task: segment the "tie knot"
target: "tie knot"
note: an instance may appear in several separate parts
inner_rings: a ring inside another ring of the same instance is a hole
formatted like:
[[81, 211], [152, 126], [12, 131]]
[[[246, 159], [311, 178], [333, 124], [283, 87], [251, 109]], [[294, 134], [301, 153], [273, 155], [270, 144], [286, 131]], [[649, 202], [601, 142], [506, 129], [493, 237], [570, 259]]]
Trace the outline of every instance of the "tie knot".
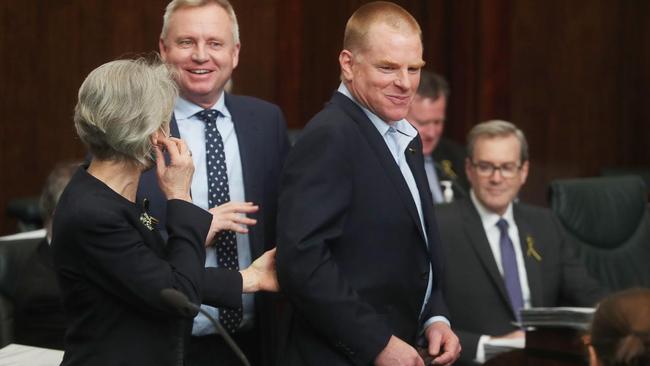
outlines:
[[393, 127], [392, 126], [390, 127], [389, 128], [387, 132], [390, 133], [395, 133], [398, 131]]
[[509, 225], [507, 221], [505, 219], [501, 218], [500, 218], [496, 224], [502, 233], [507, 233], [507, 232]]
[[195, 116], [204, 122], [209, 124], [211, 123], [215, 123], [217, 119], [221, 114], [219, 111], [211, 109], [205, 109], [195, 114]]

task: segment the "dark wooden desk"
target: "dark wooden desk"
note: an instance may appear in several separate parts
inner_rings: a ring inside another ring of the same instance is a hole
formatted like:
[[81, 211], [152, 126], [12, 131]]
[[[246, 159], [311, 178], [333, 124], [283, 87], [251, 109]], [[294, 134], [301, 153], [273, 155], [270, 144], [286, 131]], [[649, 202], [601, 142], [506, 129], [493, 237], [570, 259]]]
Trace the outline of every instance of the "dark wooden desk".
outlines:
[[508, 366], [512, 365], [537, 366], [584, 366], [588, 364], [588, 358], [582, 337], [583, 332], [577, 330], [565, 328], [538, 328], [535, 330], [526, 332], [526, 348], [522, 350], [516, 350], [504, 353], [497, 356], [485, 363], [485, 366]]

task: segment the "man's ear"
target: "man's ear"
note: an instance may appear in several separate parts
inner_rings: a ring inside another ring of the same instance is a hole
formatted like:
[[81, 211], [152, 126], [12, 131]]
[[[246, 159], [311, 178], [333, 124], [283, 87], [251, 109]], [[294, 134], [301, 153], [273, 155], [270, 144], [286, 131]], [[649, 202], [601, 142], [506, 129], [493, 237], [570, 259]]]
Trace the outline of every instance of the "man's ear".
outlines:
[[159, 50], [161, 57], [163, 61], [166, 61], [167, 48], [164, 41], [162, 37], [159, 40]]
[[522, 164], [521, 171], [521, 182], [522, 186], [526, 182], [529, 170], [529, 161], [527, 160]]
[[472, 173], [472, 168], [473, 168], [471, 159], [468, 157], [466, 157], [465, 160], [465, 168], [466, 176], [468, 179], [470, 183], [470, 187], [474, 185], [473, 179], [474, 177]]
[[344, 81], [351, 81], [353, 78], [354, 56], [350, 51], [345, 49], [341, 51], [339, 56], [339, 60], [341, 72], [341, 75]]

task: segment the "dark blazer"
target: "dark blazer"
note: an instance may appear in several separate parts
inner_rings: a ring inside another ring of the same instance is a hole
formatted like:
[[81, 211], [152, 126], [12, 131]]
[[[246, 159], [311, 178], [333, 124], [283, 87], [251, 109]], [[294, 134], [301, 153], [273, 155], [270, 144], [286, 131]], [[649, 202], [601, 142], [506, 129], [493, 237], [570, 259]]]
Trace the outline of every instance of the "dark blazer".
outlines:
[[[261, 206], [258, 212], [249, 216], [257, 220], [257, 224], [249, 229], [252, 260], [256, 259], [266, 251], [274, 247], [276, 243], [276, 220], [279, 177], [289, 147], [284, 116], [276, 105], [251, 97], [225, 94], [225, 104], [231, 114], [239, 146], [243, 172], [245, 199]], [[232, 307], [242, 307], [242, 286], [241, 277], [237, 271], [211, 269], [215, 277], [215, 281], [206, 281], [204, 297], [210, 297], [204, 303], [224, 301]], [[269, 305], [271, 294], [258, 293], [255, 297], [256, 319], [262, 346], [262, 359], [266, 362], [275, 358], [274, 354], [276, 335], [275, 315]], [[151, 170], [143, 174], [138, 190], [138, 203], [147, 197], [150, 203], [150, 212], [156, 217], [164, 218], [165, 199], [158, 186], [155, 170]], [[176, 137], [180, 136], [176, 120], [172, 118], [170, 128], [172, 135]]]
[[65, 338], [65, 352], [62, 365], [177, 365], [182, 358], [182, 337], [191, 319], [181, 317], [181, 312], [165, 304], [160, 295], [162, 289], [171, 288], [179, 290], [195, 302], [200, 301], [205, 257], [203, 246], [211, 221], [211, 215], [186, 201], [174, 200], [167, 201], [167, 218], [170, 240], [165, 244], [156, 230], [148, 228], [142, 221], [142, 208], [126, 199], [92, 176], [82, 167], [75, 174], [61, 196], [54, 219], [52, 248], [54, 261], [61, 287], [68, 326]]
[[453, 141], [443, 137], [439, 140], [438, 144], [432, 153], [432, 157], [435, 163], [437, 176], [441, 180], [450, 180], [452, 183], [452, 187], [454, 194], [454, 200], [468, 197], [469, 185], [465, 170], [465, 165], [466, 151], [463, 146]]
[[[400, 171], [382, 137], [361, 109], [347, 97], [337, 92], [326, 107], [310, 121], [290, 153], [283, 173], [278, 216], [278, 241], [277, 268], [280, 285], [292, 303], [287, 321], [286, 347], [282, 353], [281, 365], [369, 365], [386, 345], [392, 334], [414, 345], [423, 321], [434, 315], [446, 315], [446, 310], [439, 287], [438, 232], [434, 218], [433, 205], [425, 176], [420, 138], [413, 139], [405, 156], [414, 175], [422, 202], [428, 248], [412, 196]], [[434, 269], [433, 293], [421, 318], [420, 314], [427, 286], [430, 263]]]
[[[452, 327], [461, 340], [462, 349], [461, 362], [468, 363], [475, 358], [477, 344], [481, 335], [503, 335], [518, 329], [511, 323], [515, 321], [515, 314], [509, 302], [503, 279], [499, 272], [479, 215], [470, 198], [438, 207], [437, 218], [443, 245], [443, 257], [445, 268], [443, 291], [450, 311]], [[514, 218], [518, 228], [527, 274], [532, 307], [546, 307], [567, 305], [576, 306], [593, 306], [604, 294], [597, 281], [590, 277], [570, 246], [566, 243], [558, 222], [549, 210], [523, 204], [514, 204], [513, 209]], [[533, 253], [528, 251], [529, 241], [542, 260], [536, 259]]]

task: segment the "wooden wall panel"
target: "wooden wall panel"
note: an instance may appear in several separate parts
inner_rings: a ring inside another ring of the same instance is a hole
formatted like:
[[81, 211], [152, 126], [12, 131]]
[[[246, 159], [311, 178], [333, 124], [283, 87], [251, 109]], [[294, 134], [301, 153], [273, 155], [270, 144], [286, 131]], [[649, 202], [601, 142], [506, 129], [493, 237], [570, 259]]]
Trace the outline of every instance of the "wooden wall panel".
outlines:
[[[532, 157], [531, 178], [521, 196], [535, 203], [544, 204], [547, 183], [554, 178], [597, 175], [602, 168], [613, 166], [650, 166], [650, 102], [650, 1], [563, 0], [504, 0], [398, 0], [419, 21], [423, 30], [424, 57], [429, 67], [449, 78], [452, 90], [448, 114], [447, 135], [462, 142], [468, 130], [479, 121], [491, 118], [507, 118], [522, 127], [529, 137]], [[8, 0], [0, 2], [0, 133], [0, 210], [13, 197], [37, 195], [47, 173], [57, 161], [83, 157], [85, 151], [75, 136], [71, 118], [78, 88], [88, 71], [112, 59], [156, 50], [166, 0], [62, 0], [58, 1]], [[242, 43], [241, 62], [234, 74], [235, 92], [257, 96], [279, 104], [285, 112], [290, 128], [300, 128], [323, 106], [339, 83], [338, 58], [346, 19], [364, 0], [309, 1], [305, 0], [232, 0], [239, 17]], [[14, 231], [14, 224], [0, 214], [0, 235]]]
[[532, 165], [530, 180], [523, 197], [537, 203], [544, 203], [546, 187], [551, 180], [559, 178], [598, 175], [603, 167], [630, 165], [650, 165], [648, 154], [641, 151], [643, 145], [650, 137], [647, 127], [647, 106], [639, 102], [648, 96], [647, 87], [643, 90], [643, 75], [647, 76], [648, 63], [642, 64], [643, 34], [647, 36], [648, 4], [639, 2], [579, 1], [566, 2], [553, 0], [545, 2], [515, 2], [513, 11], [511, 89], [512, 120], [523, 128], [530, 140]]
[[2, 2], [0, 16], [0, 38], [2, 101], [0, 113], [4, 117], [0, 123], [0, 210], [0, 234], [12, 232], [16, 224], [5, 217], [4, 208], [10, 198], [38, 195], [49, 170], [59, 161], [84, 158], [84, 149], [75, 135], [72, 118], [78, 87], [89, 71], [103, 63], [116, 58], [155, 50], [166, 0], [132, 1], [96, 1], [70, 0], [46, 2], [37, 0], [10, 0]]

